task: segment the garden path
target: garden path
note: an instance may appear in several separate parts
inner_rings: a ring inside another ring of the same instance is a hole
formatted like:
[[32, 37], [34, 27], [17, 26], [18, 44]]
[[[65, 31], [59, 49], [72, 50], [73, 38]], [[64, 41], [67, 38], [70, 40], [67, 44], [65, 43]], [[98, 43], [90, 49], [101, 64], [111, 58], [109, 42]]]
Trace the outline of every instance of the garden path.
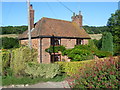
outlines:
[[70, 88], [67, 82], [68, 81], [63, 81], [61, 82], [48, 82], [40, 83], [32, 85], [25, 87], [26, 88]]

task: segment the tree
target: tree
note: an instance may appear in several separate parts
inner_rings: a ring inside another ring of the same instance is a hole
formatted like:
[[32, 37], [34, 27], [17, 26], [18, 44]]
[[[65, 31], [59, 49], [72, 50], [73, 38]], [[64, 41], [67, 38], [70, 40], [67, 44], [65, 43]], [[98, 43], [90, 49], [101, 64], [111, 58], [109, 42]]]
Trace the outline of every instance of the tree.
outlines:
[[102, 46], [101, 50], [104, 51], [112, 52], [113, 54], [113, 38], [111, 33], [109, 32], [104, 32], [102, 36]]
[[109, 31], [112, 33], [113, 37], [114, 45], [115, 49], [115, 53], [118, 55], [119, 54], [120, 56], [120, 10], [118, 10], [113, 14], [110, 15], [112, 16], [108, 19], [107, 26], [109, 27]]
[[2, 41], [2, 45], [0, 45], [0, 49], [3, 49], [1, 48], [6, 49], [15, 48], [19, 47], [19, 40], [17, 38], [13, 38], [3, 37], [1, 38], [0, 39], [1, 43]]

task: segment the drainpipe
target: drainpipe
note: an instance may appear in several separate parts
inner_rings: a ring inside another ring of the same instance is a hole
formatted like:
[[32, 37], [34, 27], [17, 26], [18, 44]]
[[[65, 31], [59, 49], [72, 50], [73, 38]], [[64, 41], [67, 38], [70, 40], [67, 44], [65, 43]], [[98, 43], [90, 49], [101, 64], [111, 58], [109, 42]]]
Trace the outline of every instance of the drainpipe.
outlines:
[[54, 55], [53, 53], [54, 59], [55, 62], [55, 45], [54, 34], [53, 37], [53, 51]]

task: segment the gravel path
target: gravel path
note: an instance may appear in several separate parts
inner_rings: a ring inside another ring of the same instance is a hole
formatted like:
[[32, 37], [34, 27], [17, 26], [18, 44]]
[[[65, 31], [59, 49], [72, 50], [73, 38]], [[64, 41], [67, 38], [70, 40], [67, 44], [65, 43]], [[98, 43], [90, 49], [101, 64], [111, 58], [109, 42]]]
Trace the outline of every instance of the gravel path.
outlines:
[[1, 88], [70, 88], [67, 81], [63, 81], [61, 82], [42, 82], [32, 85], [27, 85], [29, 84], [25, 85], [16, 85], [4, 86]]
[[65, 81], [61, 81], [63, 82], [48, 82], [40, 83], [32, 85], [25, 87], [23, 88], [70, 88], [67, 82]]

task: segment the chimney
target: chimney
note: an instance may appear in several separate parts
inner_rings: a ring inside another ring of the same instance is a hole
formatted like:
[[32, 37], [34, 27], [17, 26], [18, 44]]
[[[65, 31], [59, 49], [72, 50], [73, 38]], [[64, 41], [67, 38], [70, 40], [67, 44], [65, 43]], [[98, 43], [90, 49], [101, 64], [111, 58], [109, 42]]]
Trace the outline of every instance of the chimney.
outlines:
[[34, 29], [34, 11], [32, 5], [32, 3], [29, 8], [30, 10], [30, 29], [31, 31], [33, 27]]
[[75, 13], [72, 14], [74, 15], [70, 18], [72, 18], [72, 22], [78, 23], [76, 24], [80, 27], [82, 27], [82, 18], [81, 11], [79, 11], [79, 15], [75, 15]]

